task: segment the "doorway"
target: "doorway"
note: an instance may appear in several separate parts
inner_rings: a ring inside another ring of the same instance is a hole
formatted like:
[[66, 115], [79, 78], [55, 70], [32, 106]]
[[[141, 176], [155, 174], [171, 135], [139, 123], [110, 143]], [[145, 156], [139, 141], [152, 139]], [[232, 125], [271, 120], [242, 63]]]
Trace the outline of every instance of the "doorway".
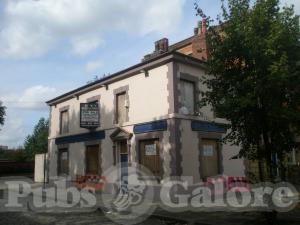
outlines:
[[212, 139], [202, 139], [201, 145], [200, 148], [200, 159], [201, 173], [201, 177], [205, 179], [208, 177], [215, 176], [219, 174], [220, 172], [220, 156], [218, 144], [218, 140]]
[[99, 159], [99, 145], [92, 145], [86, 147], [86, 175], [101, 175], [101, 169]]
[[159, 144], [159, 140], [157, 139], [151, 139], [149, 140], [141, 140], [139, 143], [139, 163], [149, 169], [155, 177], [161, 177], [161, 165], [159, 149], [160, 149]]
[[127, 140], [122, 140], [117, 142], [118, 150], [119, 154], [118, 159], [119, 157], [119, 162], [121, 167], [120, 168], [120, 172], [121, 180], [123, 184], [127, 184], [128, 182], [127, 178], [128, 174], [128, 151]]

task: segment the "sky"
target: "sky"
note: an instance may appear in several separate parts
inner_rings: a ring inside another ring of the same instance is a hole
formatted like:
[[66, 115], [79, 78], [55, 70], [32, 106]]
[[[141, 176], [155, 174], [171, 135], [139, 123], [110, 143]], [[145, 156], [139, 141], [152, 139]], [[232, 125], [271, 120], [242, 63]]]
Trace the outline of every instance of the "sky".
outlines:
[[[83, 85], [95, 78], [114, 73], [140, 62], [143, 56], [154, 51], [154, 42], [164, 37], [168, 38], [170, 44], [191, 36], [199, 18], [195, 14], [193, 0], [43, 0], [0, 0], [0, 99], [8, 109], [5, 124], [0, 130], [0, 145], [7, 145], [12, 148], [23, 145], [26, 136], [32, 133], [34, 126], [42, 116], [48, 119], [49, 111], [45, 101]], [[220, 11], [221, 0], [196, 0], [207, 15], [215, 18]], [[300, 0], [282, 0], [283, 4], [294, 4], [296, 13], [300, 15]]]

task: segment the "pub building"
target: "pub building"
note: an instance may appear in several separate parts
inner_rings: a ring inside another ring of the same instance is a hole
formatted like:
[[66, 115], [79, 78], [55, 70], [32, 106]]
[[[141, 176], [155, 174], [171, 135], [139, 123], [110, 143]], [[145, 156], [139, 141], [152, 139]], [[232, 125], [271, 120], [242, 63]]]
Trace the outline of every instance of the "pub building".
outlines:
[[239, 147], [222, 143], [221, 140], [227, 132], [222, 125], [227, 123], [224, 119], [216, 117], [210, 106], [198, 108], [201, 98], [200, 91], [205, 91], [206, 87], [201, 79], [206, 76], [205, 70], [207, 55], [205, 38], [206, 32], [205, 22], [200, 23], [194, 30], [194, 35], [170, 46], [167, 38], [155, 41], [155, 50], [143, 58], [142, 62], [121, 71], [78, 88], [48, 101], [50, 110], [49, 145], [48, 150], [50, 179], [58, 176], [67, 175], [75, 180], [78, 175], [101, 175], [103, 171], [121, 162], [135, 162], [143, 165], [151, 171], [160, 182], [171, 176], [192, 176], [196, 183], [209, 177], [222, 174], [232, 176], [245, 176], [244, 159], [232, 159], [239, 151]]

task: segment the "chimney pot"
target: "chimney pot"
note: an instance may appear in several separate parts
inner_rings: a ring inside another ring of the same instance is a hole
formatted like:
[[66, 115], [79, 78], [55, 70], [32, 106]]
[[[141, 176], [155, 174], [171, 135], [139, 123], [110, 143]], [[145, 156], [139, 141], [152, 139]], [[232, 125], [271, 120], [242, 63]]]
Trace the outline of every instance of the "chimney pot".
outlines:
[[199, 20], [197, 24], [197, 27], [201, 29], [202, 27], [202, 21]]
[[197, 35], [198, 33], [198, 28], [196, 28], [198, 27], [194, 28], [194, 35]]

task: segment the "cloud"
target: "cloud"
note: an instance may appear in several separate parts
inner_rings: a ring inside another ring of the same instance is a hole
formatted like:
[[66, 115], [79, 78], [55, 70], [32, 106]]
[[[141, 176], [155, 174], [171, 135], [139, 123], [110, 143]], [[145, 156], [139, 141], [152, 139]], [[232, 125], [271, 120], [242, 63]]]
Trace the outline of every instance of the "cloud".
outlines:
[[96, 71], [103, 66], [103, 62], [99, 59], [94, 61], [89, 61], [86, 65], [86, 71], [89, 73], [95, 72]]
[[45, 102], [50, 99], [57, 95], [56, 89], [40, 85], [37, 85], [24, 90], [23, 92], [18, 95], [14, 94], [10, 94], [3, 97], [2, 98], [3, 101], [5, 106], [9, 107], [14, 108], [33, 110], [46, 110], [47, 106]]
[[71, 41], [72, 45], [73, 53], [79, 55], [84, 55], [88, 54], [88, 53], [102, 45], [104, 41], [102, 39], [98, 38], [90, 38], [78, 37], [80, 38], [75, 38]]
[[81, 55], [87, 54], [100, 47], [103, 42], [103, 38], [108, 32], [119, 31], [137, 35], [143, 35], [153, 32], [158, 32], [164, 34], [170, 33], [176, 29], [181, 19], [183, 11], [183, 5], [186, 0], [153, 0], [149, 1], [139, 0], [124, 1], [118, 0], [103, 1], [95, 0], [41, 0], [37, 1], [29, 0], [12, 0], [3, 2], [0, 36], [0, 57], [5, 58], [28, 58], [41, 56], [62, 43], [67, 43], [71, 52]]
[[41, 85], [36, 85], [23, 90], [18, 93], [14, 93], [3, 95], [1, 95], [1, 100], [3, 100], [3, 104], [7, 107], [6, 112], [5, 122], [3, 127], [0, 127], [0, 145], [7, 145], [11, 147], [17, 147], [23, 144], [25, 139], [28, 134], [32, 132], [34, 124], [41, 116], [46, 117], [48, 116], [48, 108], [45, 102], [50, 99], [58, 95], [58, 94], [55, 88], [53, 88]]
[[4, 126], [0, 128], [0, 145], [4, 145], [17, 147], [18, 145], [22, 145], [25, 138], [25, 134], [24, 123], [22, 119], [16, 114], [12, 114], [10, 113], [7, 117]]

